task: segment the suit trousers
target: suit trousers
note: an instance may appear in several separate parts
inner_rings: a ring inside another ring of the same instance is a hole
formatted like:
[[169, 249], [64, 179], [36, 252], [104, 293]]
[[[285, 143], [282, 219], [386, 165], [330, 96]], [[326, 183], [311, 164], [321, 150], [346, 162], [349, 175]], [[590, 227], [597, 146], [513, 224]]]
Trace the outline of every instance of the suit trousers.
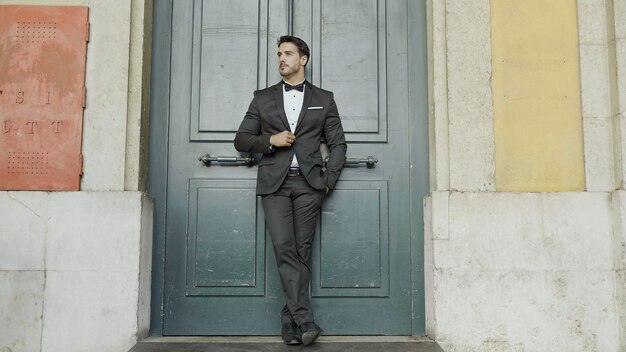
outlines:
[[273, 245], [278, 270], [286, 303], [281, 312], [281, 323], [295, 322], [298, 326], [306, 322], [314, 322], [310, 299], [311, 261], [312, 243], [315, 236], [316, 222], [326, 190], [318, 190], [310, 186], [306, 179], [302, 176], [287, 176], [278, 190], [271, 194], [262, 196], [262, 204], [264, 209], [266, 225]]

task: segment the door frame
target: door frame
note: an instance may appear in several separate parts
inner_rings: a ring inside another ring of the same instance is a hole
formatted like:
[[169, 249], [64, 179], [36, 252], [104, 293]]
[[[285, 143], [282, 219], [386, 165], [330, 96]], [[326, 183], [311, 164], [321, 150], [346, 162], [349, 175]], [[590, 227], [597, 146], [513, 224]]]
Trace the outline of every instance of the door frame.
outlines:
[[[148, 192], [154, 199], [153, 243], [151, 297], [150, 336], [163, 336], [164, 290], [167, 191], [168, 179], [168, 157], [171, 87], [170, 82], [172, 23], [173, 0], [154, 1], [153, 10], [152, 47], [152, 71], [150, 87], [149, 145], [148, 154]], [[409, 160], [411, 165], [409, 179], [409, 197], [411, 263], [421, 263], [421, 266], [412, 264], [410, 270], [412, 297], [412, 336], [421, 336], [425, 334], [424, 234], [424, 218], [422, 201], [429, 191], [428, 89], [427, 34], [426, 0], [408, 0], [407, 20], [408, 26], [408, 36], [413, 45], [408, 46], [408, 69], [409, 91], [409, 135]], [[422, 21], [411, 20], [411, 14]]]

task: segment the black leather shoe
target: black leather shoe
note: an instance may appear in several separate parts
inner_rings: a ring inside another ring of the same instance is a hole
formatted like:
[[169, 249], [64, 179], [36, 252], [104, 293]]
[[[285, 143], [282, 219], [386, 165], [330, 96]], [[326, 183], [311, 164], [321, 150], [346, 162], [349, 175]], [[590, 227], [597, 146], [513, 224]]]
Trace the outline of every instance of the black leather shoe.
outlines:
[[313, 322], [307, 322], [300, 325], [300, 330], [302, 334], [301, 340], [303, 345], [307, 346], [313, 343], [323, 332], [323, 331], [318, 325]]
[[303, 343], [300, 337], [300, 333], [295, 323], [282, 323], [282, 329], [281, 333], [283, 341], [287, 345], [299, 345]]

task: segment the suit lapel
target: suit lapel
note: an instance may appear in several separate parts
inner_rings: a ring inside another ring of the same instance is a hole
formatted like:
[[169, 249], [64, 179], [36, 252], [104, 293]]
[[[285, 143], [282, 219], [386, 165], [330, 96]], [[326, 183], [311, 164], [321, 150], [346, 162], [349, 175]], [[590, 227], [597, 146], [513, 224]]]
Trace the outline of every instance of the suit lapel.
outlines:
[[283, 89], [283, 87], [282, 80], [280, 83], [274, 86], [274, 96], [276, 103], [277, 109], [279, 110], [279, 114], [285, 126], [291, 131], [291, 130], [289, 126], [288, 120], [284, 111]]
[[298, 119], [296, 127], [296, 131], [298, 130], [302, 121], [305, 116], [312, 99], [312, 84], [311, 84], [307, 81], [306, 81], [302, 106]]

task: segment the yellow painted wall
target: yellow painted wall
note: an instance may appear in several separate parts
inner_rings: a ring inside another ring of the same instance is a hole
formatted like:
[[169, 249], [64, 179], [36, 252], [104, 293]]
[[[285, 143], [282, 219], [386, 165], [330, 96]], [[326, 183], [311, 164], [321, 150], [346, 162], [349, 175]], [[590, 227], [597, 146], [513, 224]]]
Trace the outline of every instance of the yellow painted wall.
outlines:
[[492, 53], [494, 114], [496, 185], [498, 191], [527, 191], [532, 192], [555, 191], [582, 191], [585, 187], [579, 63], [576, 0], [491, 0]]

